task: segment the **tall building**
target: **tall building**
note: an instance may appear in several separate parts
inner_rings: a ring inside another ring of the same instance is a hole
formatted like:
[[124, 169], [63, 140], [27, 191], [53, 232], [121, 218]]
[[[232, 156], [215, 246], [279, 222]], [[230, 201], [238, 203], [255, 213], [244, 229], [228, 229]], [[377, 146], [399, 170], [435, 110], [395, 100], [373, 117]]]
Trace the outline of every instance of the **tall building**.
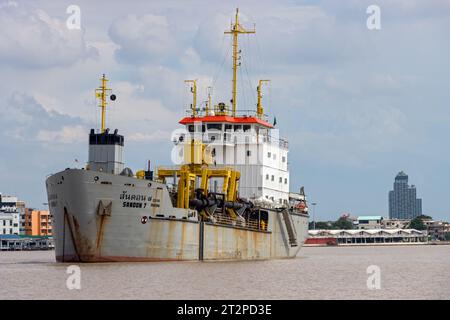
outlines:
[[19, 224], [20, 218], [20, 214], [17, 205], [18, 200], [17, 197], [7, 196], [3, 196], [0, 192], [0, 235], [19, 235], [20, 229]]
[[28, 208], [25, 211], [25, 234], [32, 236], [52, 236], [52, 230], [51, 217], [49, 211], [43, 210], [36, 210]]
[[17, 209], [19, 213], [19, 234], [21, 235], [25, 235], [25, 217], [26, 205], [24, 201], [18, 200], [16, 204]]
[[389, 219], [412, 219], [422, 214], [422, 200], [417, 198], [416, 189], [414, 185], [408, 186], [408, 175], [402, 171], [397, 174], [393, 185], [393, 189], [389, 193]]

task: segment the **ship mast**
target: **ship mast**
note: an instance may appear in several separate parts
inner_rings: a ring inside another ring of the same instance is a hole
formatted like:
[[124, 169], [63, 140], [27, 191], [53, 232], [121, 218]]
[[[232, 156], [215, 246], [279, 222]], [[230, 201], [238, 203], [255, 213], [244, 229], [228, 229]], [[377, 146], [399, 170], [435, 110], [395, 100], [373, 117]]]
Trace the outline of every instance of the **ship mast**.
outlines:
[[191, 108], [193, 117], [196, 117], [197, 115], [197, 106], [196, 108], [197, 100], [197, 81], [195, 80], [185, 80], [185, 83], [192, 83], [192, 85], [190, 89], [193, 96], [193, 101], [191, 105]]
[[263, 119], [264, 115], [264, 109], [261, 102], [262, 100], [262, 84], [270, 82], [270, 80], [259, 80], [258, 86], [257, 89], [257, 115], [259, 119]]
[[[100, 99], [100, 106], [102, 110], [101, 117], [101, 133], [105, 132], [106, 127], [105, 122], [106, 111], [107, 101], [106, 99], [108, 90], [109, 91], [111, 91], [111, 89], [107, 88], [107, 82], [110, 80], [106, 79], [105, 75], [104, 73], [101, 79], [101, 86], [95, 90], [96, 96], [96, 98]], [[115, 95], [111, 95], [111, 100], [115, 100]]]
[[232, 116], [234, 117], [236, 116], [237, 96], [237, 69], [241, 63], [237, 61], [241, 59], [239, 55], [241, 52], [238, 48], [238, 34], [255, 34], [255, 29], [249, 31], [243, 28], [239, 23], [238, 17], [239, 9], [236, 9], [235, 22], [231, 26], [231, 30], [223, 32], [226, 34], [232, 34], [233, 38], [233, 48], [232, 55], [233, 61], [232, 66], [233, 70], [232, 91]]
[[208, 99], [206, 103], [205, 114], [206, 116], [210, 116], [209, 115], [211, 108], [211, 95], [212, 87], [209, 86], [207, 89], [207, 91]]

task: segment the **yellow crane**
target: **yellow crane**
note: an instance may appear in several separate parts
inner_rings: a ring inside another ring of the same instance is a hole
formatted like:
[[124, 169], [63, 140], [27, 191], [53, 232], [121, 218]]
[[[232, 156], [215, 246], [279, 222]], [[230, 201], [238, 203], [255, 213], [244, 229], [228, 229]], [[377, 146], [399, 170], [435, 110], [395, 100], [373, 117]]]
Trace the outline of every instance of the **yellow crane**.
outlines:
[[[238, 200], [237, 195], [238, 187], [240, 176], [240, 172], [229, 167], [217, 168], [211, 168], [207, 165], [212, 162], [205, 145], [200, 141], [191, 140], [184, 145], [185, 163], [178, 168], [158, 168], [157, 174], [159, 179], [165, 183], [167, 178], [177, 177], [177, 207], [186, 209], [190, 207], [190, 200], [194, 199], [196, 195], [195, 190], [200, 191], [204, 197], [208, 196], [209, 183], [211, 178], [221, 178], [223, 183], [222, 188], [222, 193], [224, 196], [224, 201], [233, 202]], [[237, 214], [233, 209], [227, 208], [227, 211], [232, 218], [236, 218]], [[205, 216], [205, 212], [200, 213]]]

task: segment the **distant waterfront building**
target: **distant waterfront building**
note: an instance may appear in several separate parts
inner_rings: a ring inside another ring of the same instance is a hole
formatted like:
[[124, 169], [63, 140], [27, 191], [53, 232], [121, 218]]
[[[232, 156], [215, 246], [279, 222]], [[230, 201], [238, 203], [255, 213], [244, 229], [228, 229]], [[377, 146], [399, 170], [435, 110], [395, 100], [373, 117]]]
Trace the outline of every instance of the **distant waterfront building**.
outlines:
[[383, 217], [381, 216], [359, 216], [357, 219], [358, 223], [357, 224], [358, 229], [380, 229], [382, 226]]
[[383, 219], [382, 224], [382, 229], [405, 229], [409, 225], [410, 221], [409, 219]]
[[20, 215], [19, 211], [17, 207], [17, 201], [18, 203], [17, 197], [8, 196], [4, 196], [0, 193], [0, 235], [19, 235], [20, 231], [19, 225]]
[[397, 174], [394, 182], [393, 189], [389, 193], [389, 218], [394, 219], [412, 219], [422, 214], [422, 200], [417, 198], [416, 189], [414, 185], [408, 186], [408, 175], [402, 171]]
[[310, 245], [314, 246], [327, 245], [369, 245], [393, 243], [404, 244], [413, 243], [418, 244], [427, 242], [427, 232], [413, 229], [365, 229], [363, 230], [308, 230], [309, 237], [305, 243], [306, 246]]
[[51, 217], [49, 211], [45, 210], [36, 210], [28, 208], [25, 211], [25, 234], [31, 236], [52, 236], [52, 224]]
[[25, 214], [26, 206], [24, 201], [18, 200], [16, 204], [16, 207], [18, 211], [19, 215], [19, 234], [21, 235], [25, 235]]
[[445, 241], [448, 233], [450, 232], [450, 224], [446, 222], [442, 221], [437, 221], [430, 219], [424, 219], [423, 222], [427, 228], [427, 230], [430, 240], [436, 240]]
[[21, 236], [25, 235], [32, 236], [52, 236], [52, 220], [49, 211], [26, 208], [25, 202], [20, 200], [14, 196], [5, 196], [0, 193], [0, 236]]

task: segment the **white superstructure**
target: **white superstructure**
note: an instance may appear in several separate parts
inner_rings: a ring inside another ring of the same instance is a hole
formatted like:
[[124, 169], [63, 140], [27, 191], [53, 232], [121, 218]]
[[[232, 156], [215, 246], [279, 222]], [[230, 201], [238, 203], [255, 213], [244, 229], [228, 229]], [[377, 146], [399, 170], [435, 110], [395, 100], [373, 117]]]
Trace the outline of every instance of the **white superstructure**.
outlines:
[[[239, 185], [239, 194], [241, 198], [253, 199], [269, 201], [275, 204], [287, 204], [289, 197], [288, 142], [279, 138], [278, 130], [273, 128], [269, 123], [252, 116], [239, 117], [223, 116], [219, 114], [202, 117], [187, 117], [180, 122], [186, 125], [187, 134], [180, 139], [197, 139], [208, 145], [208, 151], [212, 157], [212, 164], [218, 166], [232, 166], [241, 173]], [[216, 186], [212, 183], [211, 188], [220, 188], [220, 181]]]

